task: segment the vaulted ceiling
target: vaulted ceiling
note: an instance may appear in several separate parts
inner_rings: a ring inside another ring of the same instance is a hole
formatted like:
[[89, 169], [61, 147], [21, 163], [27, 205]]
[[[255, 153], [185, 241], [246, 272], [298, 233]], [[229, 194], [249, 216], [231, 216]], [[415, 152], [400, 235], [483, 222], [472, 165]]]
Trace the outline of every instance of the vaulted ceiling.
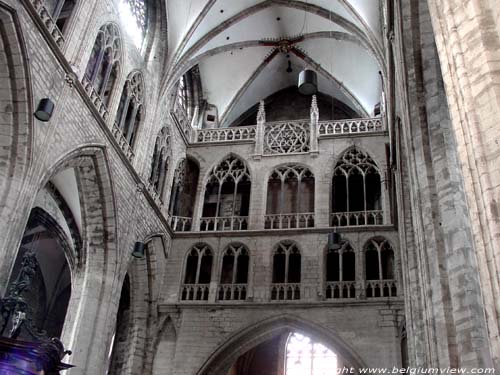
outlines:
[[[317, 71], [319, 79], [319, 90], [342, 101], [362, 115], [370, 115], [381, 97], [381, 77], [379, 71], [384, 76], [384, 58], [382, 36], [382, 19], [381, 0], [311, 0], [305, 1], [277, 0], [168, 0], [167, 5], [168, 39], [169, 51], [166, 74], [163, 83], [163, 89], [172, 89], [182, 74], [194, 66], [199, 65], [204, 99], [217, 107], [221, 126], [227, 126], [257, 102], [282, 89], [296, 84], [299, 72], [307, 67]], [[288, 62], [292, 65], [292, 73], [287, 72]]]

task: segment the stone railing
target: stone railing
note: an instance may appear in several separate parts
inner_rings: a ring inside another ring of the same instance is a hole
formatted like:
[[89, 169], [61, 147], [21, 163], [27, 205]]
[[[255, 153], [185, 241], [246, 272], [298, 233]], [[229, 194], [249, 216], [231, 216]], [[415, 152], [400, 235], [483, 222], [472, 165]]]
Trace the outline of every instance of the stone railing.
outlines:
[[255, 140], [256, 136], [256, 126], [247, 126], [243, 127], [231, 127], [227, 128], [205, 129], [200, 129], [196, 131], [196, 137], [195, 142], [200, 143], [222, 142], [237, 141]]
[[369, 118], [351, 119], [332, 121], [320, 121], [318, 124], [318, 132], [319, 136], [333, 135], [350, 134], [364, 133], [375, 132], [384, 130], [382, 118], [378, 117], [376, 118]]
[[134, 153], [130, 145], [127, 140], [124, 136], [121, 129], [118, 126], [116, 122], [113, 124], [112, 133], [113, 135], [117, 141], [120, 147], [125, 154], [129, 161], [132, 163], [134, 158]]
[[43, 0], [29, 0], [29, 2], [32, 6], [34, 10], [38, 15], [48, 31], [51, 35], [58, 47], [62, 47], [64, 43], [64, 38], [62, 33], [57, 26], [55, 22], [45, 6]]
[[185, 301], [207, 301], [209, 296], [209, 284], [185, 284], [181, 286], [180, 300]]
[[233, 216], [229, 217], [202, 217], [200, 220], [200, 231], [239, 231], [248, 229], [248, 217], [240, 216]]
[[309, 228], [314, 227], [314, 220], [315, 216], [314, 213], [295, 213], [293, 214], [283, 214], [265, 215], [265, 229], [282, 229], [305, 228]]
[[327, 299], [352, 299], [356, 298], [356, 281], [337, 281], [335, 282], [326, 282], [325, 297]]
[[178, 231], [182, 232], [189, 231], [191, 230], [192, 222], [192, 218], [188, 217], [174, 216], [168, 216], [167, 221], [173, 231]]
[[103, 119], [107, 122], [108, 116], [108, 110], [101, 97], [97, 92], [90, 81], [84, 76], [81, 82], [84, 89], [93, 104]]
[[148, 191], [151, 196], [155, 202], [159, 207], [162, 207], [163, 205], [162, 198], [161, 200], [160, 194], [154, 186], [154, 185], [147, 181], [147, 183], [145, 184]]
[[270, 299], [273, 301], [283, 301], [296, 300], [300, 300], [300, 283], [275, 283], [271, 285], [270, 294]]
[[332, 227], [349, 226], [362, 226], [379, 225], [383, 225], [384, 219], [384, 214], [382, 210], [374, 210], [372, 211], [367, 211], [345, 212], [339, 212], [331, 213], [331, 220], [330, 224]]
[[365, 288], [366, 298], [374, 298], [393, 297], [397, 297], [398, 293], [397, 292], [397, 284], [396, 280], [388, 279], [390, 280], [370, 280], [365, 282]]
[[242, 301], [246, 300], [247, 296], [247, 284], [221, 284], [218, 288], [218, 301]]

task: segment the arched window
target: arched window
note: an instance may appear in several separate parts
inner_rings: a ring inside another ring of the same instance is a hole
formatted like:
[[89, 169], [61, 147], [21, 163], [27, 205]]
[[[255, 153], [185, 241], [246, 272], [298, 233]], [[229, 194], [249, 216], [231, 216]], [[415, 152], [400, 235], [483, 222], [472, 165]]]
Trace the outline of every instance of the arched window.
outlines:
[[181, 293], [181, 300], [208, 300], [211, 277], [213, 258], [212, 250], [205, 244], [198, 244], [193, 246], [187, 256], [184, 277], [184, 281]]
[[283, 241], [278, 244], [273, 256], [273, 268], [271, 294], [271, 300], [295, 300], [300, 299], [301, 265], [301, 254], [296, 244], [291, 241]]
[[326, 257], [326, 293], [325, 295], [327, 299], [336, 298], [355, 298], [355, 280], [356, 276], [355, 271], [355, 253], [349, 242], [343, 242], [340, 249], [332, 250], [328, 250]]
[[122, 45], [119, 31], [116, 25], [109, 23], [100, 28], [85, 72], [85, 80], [93, 87], [95, 92], [99, 95], [105, 105], [108, 106], [109, 102], [117, 77]]
[[231, 154], [215, 167], [211, 170], [206, 186], [203, 210], [200, 227], [201, 231], [214, 230], [245, 230], [248, 226], [248, 215], [250, 198], [251, 182], [251, 178], [246, 163]]
[[315, 182], [313, 173], [307, 168], [299, 165], [289, 165], [276, 168], [270, 176], [268, 181], [267, 206], [265, 221], [265, 229], [280, 229], [306, 227], [314, 227], [314, 190]]
[[288, 339], [286, 347], [286, 366], [285, 375], [319, 375], [334, 374], [338, 373], [337, 368], [337, 355], [332, 351], [322, 344], [308, 337], [298, 333], [292, 333]]
[[244, 245], [238, 244], [230, 244], [227, 248], [224, 253], [222, 260], [220, 282], [218, 294], [218, 300], [245, 300], [247, 295], [248, 272], [249, 268], [249, 251]]
[[369, 155], [356, 148], [351, 148], [343, 154], [341, 158], [335, 166], [332, 187], [332, 216], [331, 225], [335, 226], [375, 225], [383, 223], [383, 215], [381, 201], [381, 179], [378, 167]]
[[143, 117], [143, 105], [144, 87], [142, 73], [140, 72], [133, 72], [126, 81], [123, 89], [121, 97], [115, 122], [115, 126], [120, 130], [124, 138], [129, 145], [133, 147], [139, 125]]
[[395, 278], [395, 261], [394, 252], [389, 242], [381, 236], [370, 240], [365, 247], [365, 274], [367, 282], [366, 293], [366, 297], [386, 297], [397, 296], [397, 286]]
[[199, 170], [198, 166], [191, 159], [181, 159], [174, 173], [171, 196], [170, 197], [169, 212], [172, 229], [178, 231], [189, 231], [191, 227], [194, 203], [196, 198]]
[[124, 21], [128, 26], [127, 31], [137, 48], [140, 48], [146, 34], [148, 26], [148, 8], [144, 0], [120, 0], [119, 7], [120, 14]]
[[[31, 325], [35, 332], [46, 331], [48, 338], [61, 336], [71, 295], [71, 277], [70, 268], [66, 255], [73, 251], [65, 232], [55, 219], [44, 210], [37, 207], [32, 210], [22, 240], [9, 281], [6, 295], [3, 301], [9, 307], [9, 301], [14, 302], [21, 296], [30, 311], [23, 308], [23, 303], [18, 305], [27, 315], [32, 320], [25, 323]], [[32, 339], [25, 327], [20, 329], [19, 338], [31, 341]], [[6, 327], [0, 324], [0, 330]], [[0, 331], [0, 335], [5, 332]]]
[[56, 24], [57, 28], [65, 35], [67, 25], [70, 17], [74, 9], [76, 4], [76, 0], [45, 0], [45, 7], [52, 18]]
[[164, 189], [169, 165], [171, 150], [170, 142], [171, 142], [170, 132], [167, 127], [163, 127], [156, 138], [151, 167], [151, 171], [149, 179], [150, 184], [161, 199]]

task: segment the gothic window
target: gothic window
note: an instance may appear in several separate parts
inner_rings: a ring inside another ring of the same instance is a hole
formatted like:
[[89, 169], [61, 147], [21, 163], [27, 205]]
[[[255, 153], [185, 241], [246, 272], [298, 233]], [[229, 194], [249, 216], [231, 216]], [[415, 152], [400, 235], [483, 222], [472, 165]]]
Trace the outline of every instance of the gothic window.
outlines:
[[[246, 217], [248, 216], [251, 185], [251, 180], [247, 165], [240, 159], [231, 154], [211, 170], [206, 187], [201, 224], [201, 230], [212, 230], [221, 229], [238, 230], [247, 229], [247, 222]], [[220, 220], [208, 219], [210, 218], [229, 218]]]
[[249, 254], [248, 250], [244, 245], [238, 244], [232, 244], [227, 247], [224, 253], [222, 260], [220, 282], [218, 296], [218, 300], [245, 300], [247, 293], [248, 274], [249, 268]]
[[205, 244], [198, 244], [193, 246], [187, 256], [185, 270], [183, 287], [181, 293], [181, 300], [208, 300], [209, 288], [211, 277], [213, 258], [212, 250]]
[[185, 75], [183, 75], [180, 79], [178, 85], [176, 99], [176, 106], [182, 110], [185, 114], [188, 114], [188, 94], [187, 79]]
[[121, 40], [118, 28], [113, 23], [108, 23], [100, 28], [97, 35], [85, 73], [85, 78], [93, 87], [95, 91], [101, 98], [106, 106], [108, 106], [111, 95], [117, 79], [119, 63], [121, 52]]
[[268, 179], [267, 206], [265, 228], [268, 229], [295, 228], [300, 227], [314, 227], [314, 190], [315, 182], [313, 173], [307, 168], [299, 165], [289, 165], [276, 168]]
[[380, 217], [372, 212], [381, 210], [381, 179], [378, 167], [369, 155], [356, 148], [352, 148], [345, 152], [335, 166], [332, 187], [332, 226], [362, 225], [375, 224], [381, 224]]
[[[32, 325], [38, 331], [46, 331], [48, 337], [60, 337], [62, 332], [71, 295], [71, 279], [70, 266], [65, 254], [71, 254], [73, 250], [62, 228], [55, 219], [44, 210], [39, 208], [34, 208], [30, 215], [13, 268], [7, 289], [6, 298], [15, 297], [18, 287], [15, 282], [22, 272], [31, 274], [31, 281], [22, 294], [23, 298], [31, 310]], [[33, 337], [28, 336], [25, 330], [21, 330], [19, 338], [31, 341]], [[31, 267], [25, 267], [31, 263]]]
[[328, 250], [326, 257], [326, 280], [327, 284], [326, 289], [326, 298], [355, 298], [355, 286], [354, 281], [356, 277], [355, 274], [355, 253], [349, 242], [343, 242], [340, 249], [332, 250]]
[[292, 333], [288, 339], [286, 346], [286, 375], [321, 375], [338, 373], [337, 368], [337, 357], [335, 353], [322, 344], [308, 337], [298, 333]]
[[[169, 214], [173, 217], [192, 218], [193, 214], [194, 203], [196, 198], [197, 185], [198, 183], [199, 169], [195, 162], [190, 159], [183, 158], [179, 163], [174, 173], [171, 196], [170, 195]], [[177, 230], [174, 225], [174, 230]]]
[[296, 244], [291, 241], [281, 241], [278, 245], [273, 255], [273, 267], [271, 295], [271, 300], [289, 300], [300, 299], [301, 265], [301, 254]]
[[[382, 237], [377, 237], [370, 240], [365, 247], [365, 274], [367, 282], [367, 297], [383, 297], [396, 296], [397, 294], [397, 289], [395, 280], [395, 258], [393, 249], [389, 242]], [[378, 282], [369, 282], [371, 281], [380, 281]]]
[[56, 24], [59, 30], [64, 34], [70, 17], [74, 9], [76, 4], [76, 0], [45, 0], [45, 6], [47, 10]]
[[120, 129], [128, 144], [132, 147], [134, 143], [139, 125], [143, 117], [143, 105], [144, 87], [142, 74], [139, 72], [134, 72], [127, 79], [122, 92], [115, 123], [118, 129]]
[[161, 197], [163, 193], [165, 185], [169, 164], [171, 150], [170, 139], [170, 132], [167, 127], [163, 127], [160, 131], [156, 139], [152, 160], [151, 171], [149, 179], [150, 184], [153, 188]]

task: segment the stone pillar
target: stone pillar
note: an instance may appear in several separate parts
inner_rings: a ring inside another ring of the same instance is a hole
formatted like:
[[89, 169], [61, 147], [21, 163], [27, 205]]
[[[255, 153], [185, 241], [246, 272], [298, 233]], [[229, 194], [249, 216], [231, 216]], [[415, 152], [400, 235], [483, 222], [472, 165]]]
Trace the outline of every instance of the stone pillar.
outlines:
[[255, 157], [259, 158], [263, 153], [264, 130], [266, 119], [264, 100], [261, 100], [259, 106], [257, 117], [256, 142], [255, 140]]
[[319, 152], [318, 137], [318, 132], [319, 112], [319, 108], [318, 108], [316, 95], [312, 95], [312, 100], [310, 112], [310, 153], [317, 156]]

